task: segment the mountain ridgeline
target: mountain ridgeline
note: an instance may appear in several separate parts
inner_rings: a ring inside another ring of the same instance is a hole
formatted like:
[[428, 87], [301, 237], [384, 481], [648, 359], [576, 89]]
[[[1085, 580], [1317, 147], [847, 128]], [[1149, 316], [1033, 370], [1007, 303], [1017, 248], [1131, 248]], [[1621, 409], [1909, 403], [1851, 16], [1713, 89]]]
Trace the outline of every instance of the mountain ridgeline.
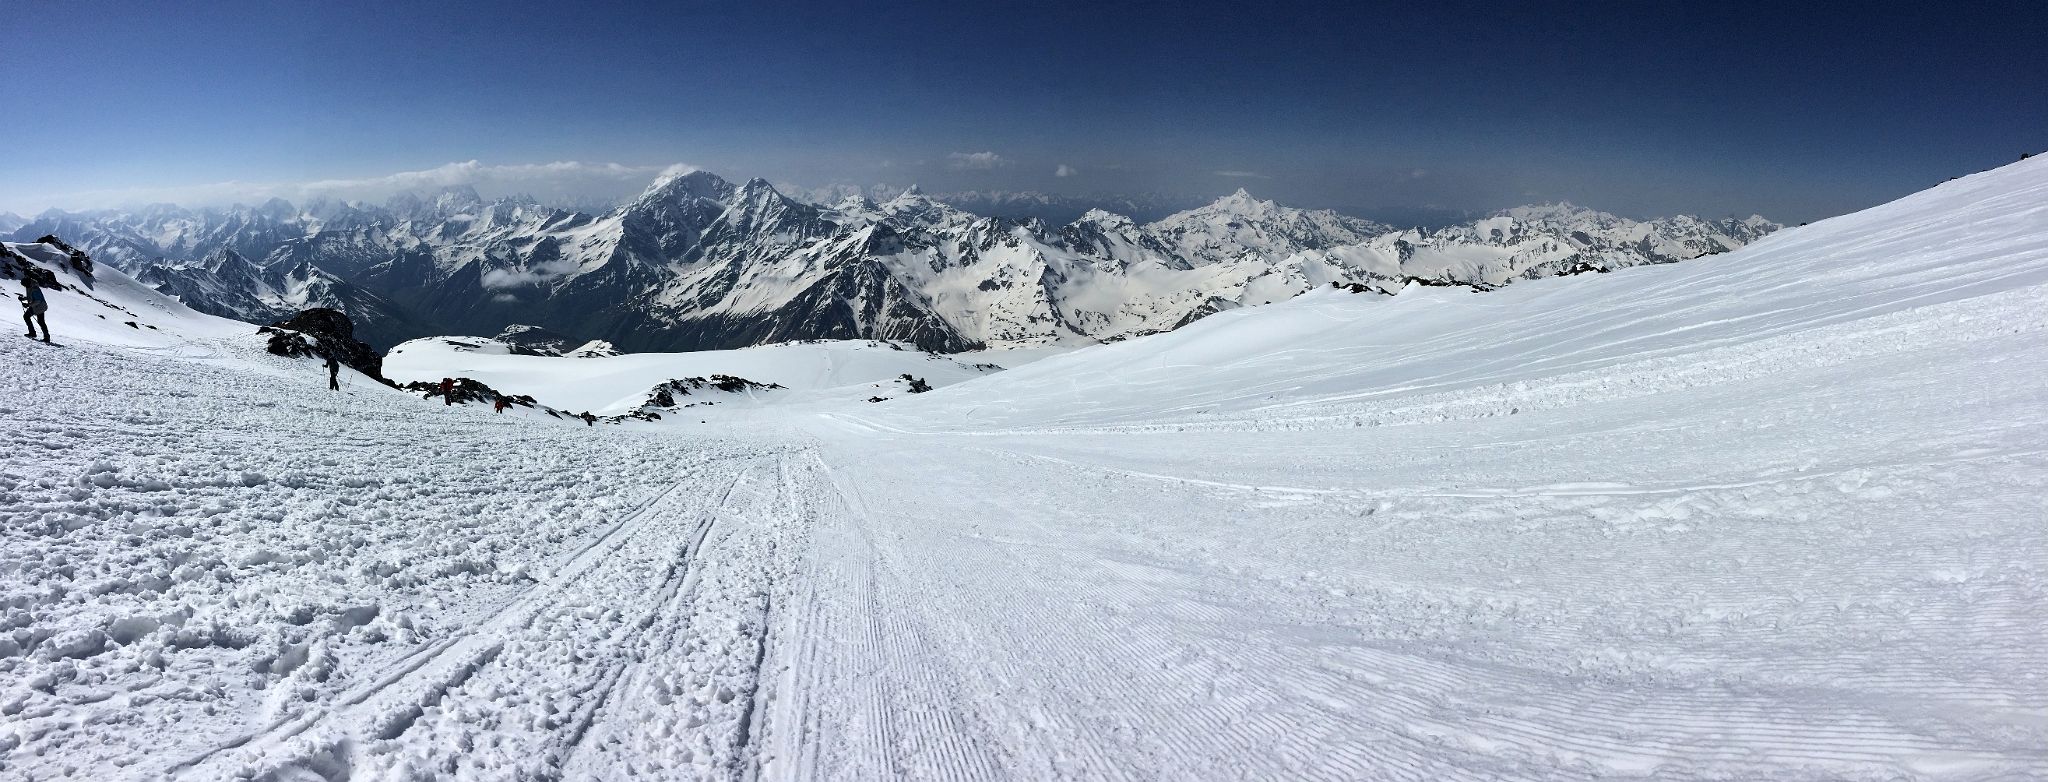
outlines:
[[789, 198], [760, 178], [739, 185], [702, 171], [662, 176], [634, 201], [601, 215], [561, 209], [521, 199], [485, 200], [463, 187], [426, 199], [404, 195], [380, 206], [329, 201], [199, 210], [162, 205], [132, 211], [48, 212], [13, 228], [19, 241], [52, 233], [204, 313], [268, 323], [308, 307], [332, 307], [353, 315], [364, 339], [383, 347], [426, 334], [495, 334], [516, 323], [539, 327], [565, 341], [604, 340], [627, 352], [722, 349], [803, 339], [887, 339], [938, 351], [1114, 340], [1168, 330], [1224, 309], [1275, 302], [1333, 282], [1391, 294], [1410, 281], [1491, 288], [1527, 279], [1686, 260], [1743, 246], [1780, 227], [1762, 218], [1707, 220], [1684, 216], [1642, 222], [1565, 204], [1524, 207], [1436, 230], [1403, 229], [1330, 212], [1283, 207], [1243, 192], [1145, 224], [1097, 209], [1066, 225], [974, 215], [910, 189], [884, 202], [854, 194], [828, 206]]

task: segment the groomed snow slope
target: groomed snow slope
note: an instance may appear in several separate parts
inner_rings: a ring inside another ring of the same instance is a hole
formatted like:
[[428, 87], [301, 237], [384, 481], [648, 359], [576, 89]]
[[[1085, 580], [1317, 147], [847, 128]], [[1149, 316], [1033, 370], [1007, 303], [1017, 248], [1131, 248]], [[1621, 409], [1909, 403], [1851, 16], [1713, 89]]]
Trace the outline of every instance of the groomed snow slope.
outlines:
[[10, 421], [0, 473], [0, 778], [370, 779], [986, 778], [1237, 779], [2030, 779], [2048, 776], [2048, 397], [2048, 159], [2037, 158], [1707, 260], [1466, 293], [1421, 289], [1393, 299], [1332, 294], [1210, 319], [1173, 333], [1062, 355], [909, 399], [781, 408], [689, 428], [584, 427], [435, 405], [372, 387], [332, 395], [311, 366], [264, 356], [240, 333], [180, 337], [177, 351], [142, 349], [51, 319], [64, 348], [0, 339], [0, 400]]

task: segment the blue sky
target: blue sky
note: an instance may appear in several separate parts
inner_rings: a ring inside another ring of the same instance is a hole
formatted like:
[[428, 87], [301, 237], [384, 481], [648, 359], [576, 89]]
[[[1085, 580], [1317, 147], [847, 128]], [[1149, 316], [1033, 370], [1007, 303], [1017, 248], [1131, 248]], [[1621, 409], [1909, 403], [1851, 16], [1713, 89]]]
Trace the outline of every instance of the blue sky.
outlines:
[[1219, 195], [1241, 186], [1284, 203], [1356, 211], [1417, 207], [1480, 211], [1533, 201], [1568, 200], [1625, 214], [1761, 214], [1796, 222], [1866, 207], [2048, 146], [2048, 11], [2022, 4], [1865, 4], [1852, 10], [1737, 3], [1458, 3], [1404, 4], [613, 3], [609, 4], [215, 3], [27, 2], [6, 9], [11, 36], [0, 51], [0, 89], [16, 108], [0, 140], [0, 209], [76, 208], [145, 200], [213, 201], [334, 189], [349, 194], [473, 177], [483, 189], [575, 195], [629, 194], [670, 163], [805, 185], [921, 183], [928, 189]]

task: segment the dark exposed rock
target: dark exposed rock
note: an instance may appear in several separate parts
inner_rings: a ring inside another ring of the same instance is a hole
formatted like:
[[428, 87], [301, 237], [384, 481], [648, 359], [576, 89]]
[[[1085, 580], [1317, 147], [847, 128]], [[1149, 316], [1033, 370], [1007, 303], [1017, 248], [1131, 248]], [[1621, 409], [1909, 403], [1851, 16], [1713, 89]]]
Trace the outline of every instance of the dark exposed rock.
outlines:
[[900, 375], [901, 380], [908, 384], [907, 391], [914, 394], [924, 393], [932, 390], [932, 387], [928, 385], [927, 381], [921, 378], [917, 378], [907, 373]]
[[[455, 404], [490, 404], [501, 398], [514, 405], [531, 408], [540, 407], [536, 399], [529, 395], [504, 394], [479, 381], [464, 377], [455, 379], [446, 397]], [[403, 386], [403, 390], [423, 394], [425, 399], [434, 400], [443, 397], [439, 382], [414, 381]]]
[[737, 393], [753, 390], [767, 391], [785, 389], [782, 385], [774, 383], [761, 383], [730, 375], [714, 374], [708, 378], [700, 377], [685, 378], [667, 381], [653, 388], [643, 408], [674, 408], [679, 406], [675, 397], [689, 395], [691, 391], [709, 388], [728, 393]]
[[343, 364], [388, 384], [393, 384], [381, 374], [383, 358], [367, 344], [355, 339], [353, 322], [341, 311], [324, 308], [304, 310], [292, 318], [259, 328], [259, 333], [270, 335], [268, 351], [279, 356], [319, 358], [331, 356]]
[[0, 276], [10, 279], [36, 280], [38, 286], [48, 290], [63, 290], [64, 286], [58, 280], [55, 274], [23, 257], [11, 254], [0, 260]]
[[65, 252], [74, 271], [82, 277], [89, 278], [93, 275], [94, 265], [92, 260], [87, 253], [64, 242], [55, 235], [45, 235], [37, 240], [37, 243], [46, 244]]

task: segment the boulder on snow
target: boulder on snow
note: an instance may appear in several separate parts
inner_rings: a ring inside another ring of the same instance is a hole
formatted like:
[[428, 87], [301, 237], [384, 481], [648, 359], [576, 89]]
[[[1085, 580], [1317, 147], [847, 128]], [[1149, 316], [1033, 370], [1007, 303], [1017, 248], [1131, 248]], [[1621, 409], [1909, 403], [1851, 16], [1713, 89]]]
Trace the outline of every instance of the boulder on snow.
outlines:
[[72, 268], [78, 275], [84, 278], [89, 278], [93, 275], [94, 265], [89, 255], [83, 251], [64, 242], [53, 234], [40, 237], [37, 242], [55, 247], [65, 253]]
[[313, 308], [301, 312], [291, 318], [259, 328], [259, 333], [270, 335], [268, 351], [279, 356], [319, 358], [332, 355], [341, 363], [387, 384], [395, 385], [381, 374], [383, 358], [367, 344], [354, 338], [354, 323], [345, 313], [329, 308]]

